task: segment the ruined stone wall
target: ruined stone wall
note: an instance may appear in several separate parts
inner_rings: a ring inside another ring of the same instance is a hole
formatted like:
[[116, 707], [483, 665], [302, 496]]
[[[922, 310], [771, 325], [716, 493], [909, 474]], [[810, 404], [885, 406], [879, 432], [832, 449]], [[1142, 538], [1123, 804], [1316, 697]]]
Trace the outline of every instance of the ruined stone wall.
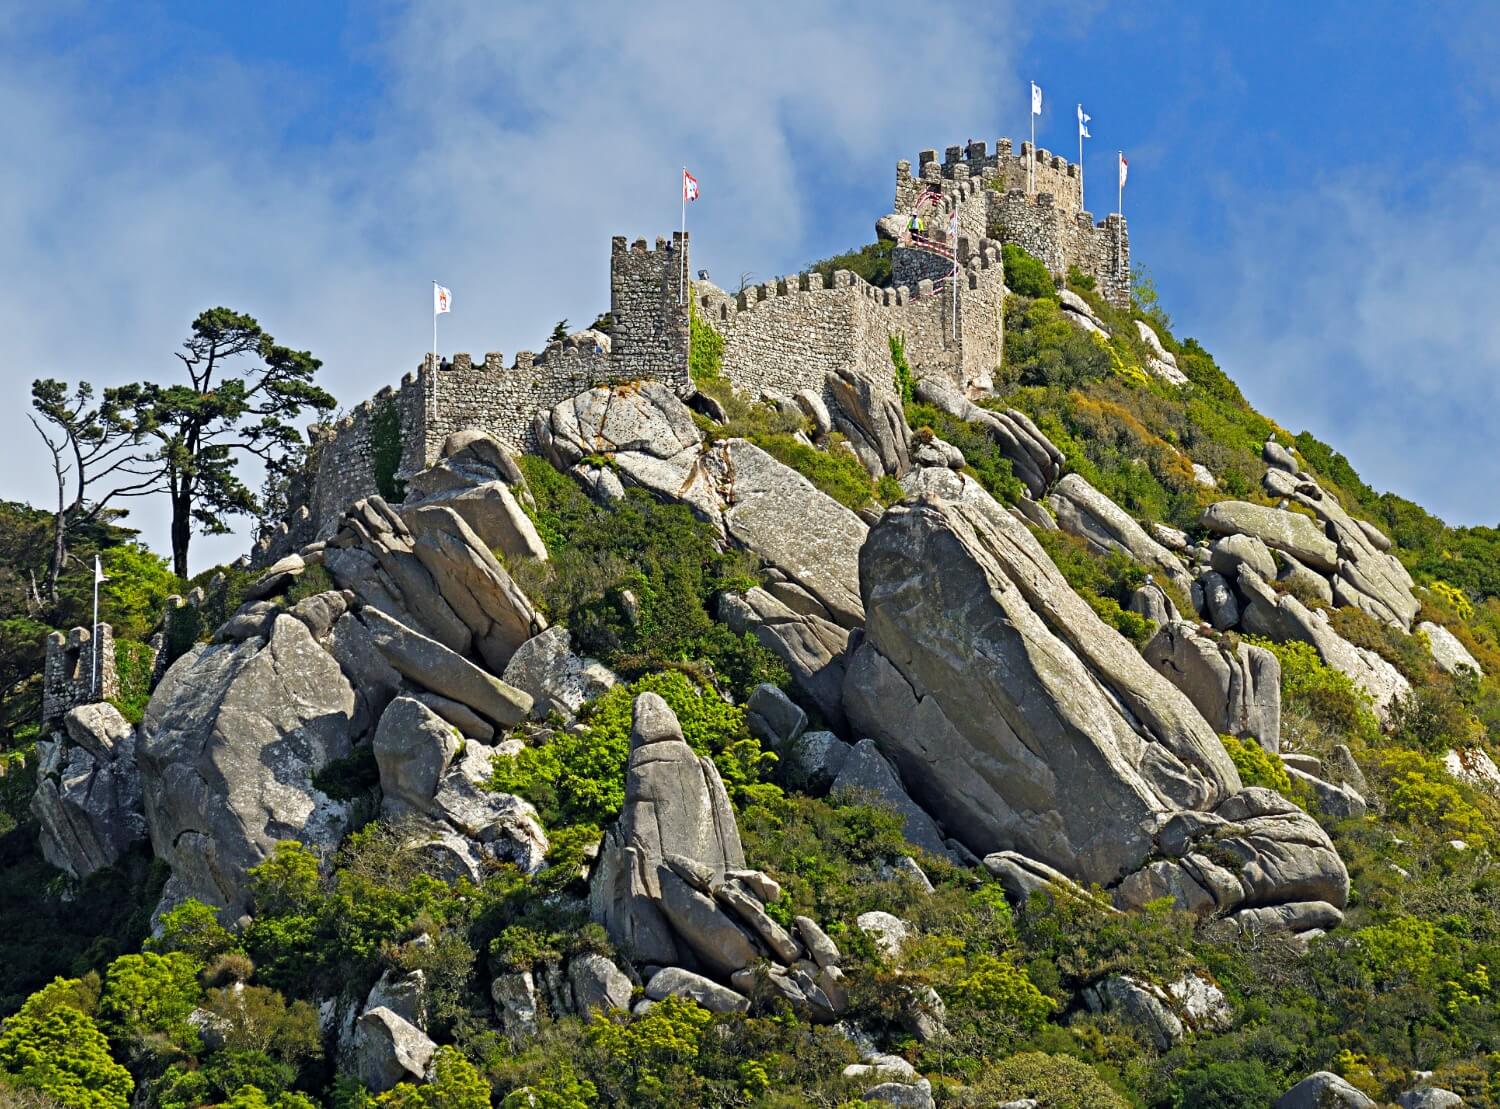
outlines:
[[112, 627], [107, 622], [97, 625], [99, 650], [96, 677], [95, 642], [90, 628], [75, 627], [66, 636], [61, 632], [51, 632], [47, 638], [45, 648], [41, 725], [44, 732], [60, 726], [62, 718], [72, 707], [117, 697], [119, 690]]

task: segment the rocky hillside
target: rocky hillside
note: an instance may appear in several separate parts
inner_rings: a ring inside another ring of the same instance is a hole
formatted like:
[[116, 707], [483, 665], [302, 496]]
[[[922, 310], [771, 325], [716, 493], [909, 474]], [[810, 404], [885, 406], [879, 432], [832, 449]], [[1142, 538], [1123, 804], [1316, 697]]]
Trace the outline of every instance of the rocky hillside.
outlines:
[[[1500, 955], [1495, 832], [1500, 826], [1500, 547], [1487, 530], [1454, 531], [1400, 498], [1376, 495], [1332, 449], [1256, 414], [1198, 343], [1176, 340], [1148, 285], [1121, 311], [1078, 275], [1064, 289], [1008, 247], [1005, 357], [992, 395], [972, 397], [912, 371], [893, 336], [888, 382], [835, 372], [823, 394], [744, 396], [720, 372], [711, 324], [694, 319], [692, 396], [649, 381], [592, 388], [537, 417], [538, 454], [519, 458], [482, 431], [457, 431], [396, 498], [359, 499], [324, 538], [255, 572], [232, 567], [168, 612], [145, 704], [79, 703], [11, 776], [29, 816], [4, 841], [51, 864], [5, 909], [8, 1011], [0, 1032], [0, 1104], [104, 1107], [507, 1106], [1476, 1106], [1500, 1103], [1500, 1015], [1487, 970]], [[71, 905], [81, 921], [42, 943], [36, 924]]]

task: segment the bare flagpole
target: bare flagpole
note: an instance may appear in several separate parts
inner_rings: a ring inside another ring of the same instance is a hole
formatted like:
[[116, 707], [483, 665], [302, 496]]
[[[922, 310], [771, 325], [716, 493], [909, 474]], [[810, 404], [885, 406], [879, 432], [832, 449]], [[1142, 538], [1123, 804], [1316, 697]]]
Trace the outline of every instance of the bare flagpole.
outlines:
[[439, 284], [433, 279], [433, 297], [432, 306], [433, 332], [432, 351], [430, 364], [431, 384], [431, 417], [435, 422], [438, 406], [437, 392], [438, 386], [438, 379], [437, 372], [438, 368], [437, 355], [438, 320], [437, 301]]
[[95, 560], [93, 591], [93, 616], [91, 641], [92, 657], [92, 696], [97, 699], [99, 692], [101, 656], [99, 640], [99, 585], [103, 577], [99, 557], [96, 553]]

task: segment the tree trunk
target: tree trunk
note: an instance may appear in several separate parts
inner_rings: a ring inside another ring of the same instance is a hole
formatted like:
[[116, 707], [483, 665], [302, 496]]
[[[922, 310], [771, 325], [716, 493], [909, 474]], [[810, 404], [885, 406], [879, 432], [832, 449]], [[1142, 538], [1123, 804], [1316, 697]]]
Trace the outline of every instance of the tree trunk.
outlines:
[[52, 548], [49, 563], [47, 585], [49, 610], [55, 612], [58, 602], [58, 593], [60, 576], [66, 555], [66, 529], [68, 512], [64, 504], [64, 474], [55, 466], [57, 470], [58, 504], [54, 519]]
[[191, 536], [191, 494], [177, 494], [172, 496], [171, 540], [173, 555], [173, 570], [185, 582], [188, 578], [188, 554]]

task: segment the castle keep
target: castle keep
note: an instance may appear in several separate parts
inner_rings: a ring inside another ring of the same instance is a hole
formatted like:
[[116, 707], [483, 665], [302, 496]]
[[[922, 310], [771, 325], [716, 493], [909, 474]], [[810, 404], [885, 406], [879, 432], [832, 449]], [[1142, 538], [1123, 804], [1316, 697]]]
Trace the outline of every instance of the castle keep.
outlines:
[[508, 366], [500, 353], [425, 361], [396, 387], [386, 387], [334, 425], [309, 429], [316, 463], [305, 505], [267, 547], [310, 540], [333, 525], [344, 506], [434, 462], [448, 434], [467, 427], [485, 430], [521, 453], [535, 449], [535, 415], [595, 385], [650, 379], [665, 383], [685, 397], [694, 390], [688, 371], [691, 313], [724, 336], [723, 374], [739, 389], [755, 396], [809, 391], [826, 396], [828, 374], [851, 369], [883, 388], [894, 389], [890, 341], [900, 335], [911, 369], [919, 376], [940, 375], [974, 397], [988, 392], [1002, 353], [1004, 286], [1001, 245], [1018, 243], [1061, 279], [1072, 266], [1095, 278], [1100, 293], [1115, 304], [1129, 303], [1129, 240], [1124, 220], [1113, 214], [1097, 225], [1082, 207], [1080, 168], [1044, 150], [1034, 151], [1034, 190], [1028, 191], [1033, 147], [1001, 139], [992, 153], [982, 141], [919, 154], [916, 174], [907, 160], [897, 164], [893, 211], [876, 222], [877, 235], [892, 242], [892, 285], [877, 288], [850, 272], [792, 274], [729, 294], [706, 280], [681, 281], [691, 270], [688, 236], [680, 232], [654, 242], [614, 237], [610, 253], [610, 335], [584, 330], [537, 353], [522, 351]]

